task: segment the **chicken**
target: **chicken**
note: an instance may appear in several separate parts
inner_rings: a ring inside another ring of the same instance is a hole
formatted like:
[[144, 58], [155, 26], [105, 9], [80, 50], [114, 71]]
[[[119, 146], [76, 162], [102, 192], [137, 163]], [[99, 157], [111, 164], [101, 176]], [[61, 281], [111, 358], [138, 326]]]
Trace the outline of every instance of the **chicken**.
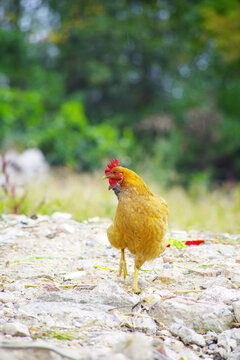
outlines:
[[140, 177], [134, 172], [126, 168], [119, 166], [119, 162], [116, 158], [108, 164], [103, 179], [109, 179], [109, 189], [113, 189], [118, 198], [118, 204], [113, 224], [109, 226], [107, 233], [109, 241], [113, 247], [121, 250], [121, 256], [119, 268], [119, 277], [122, 273], [125, 280], [127, 272], [124, 250], [128, 249], [131, 253], [135, 255], [134, 278], [131, 290], [136, 293], [139, 292], [138, 285], [138, 271], [145, 261], [153, 259], [157, 257], [165, 250], [167, 243], [165, 237], [168, 221], [168, 207], [165, 201], [160, 197], [152, 193], [148, 187]]

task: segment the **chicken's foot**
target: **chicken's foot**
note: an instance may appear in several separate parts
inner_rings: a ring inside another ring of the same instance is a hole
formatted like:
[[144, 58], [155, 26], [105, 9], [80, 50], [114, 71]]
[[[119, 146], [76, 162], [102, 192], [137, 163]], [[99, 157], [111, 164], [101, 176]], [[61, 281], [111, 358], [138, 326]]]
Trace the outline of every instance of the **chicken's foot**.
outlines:
[[134, 269], [134, 277], [132, 287], [131, 287], [127, 290], [130, 292], [136, 293], [134, 294], [138, 294], [142, 291], [138, 288], [138, 271], [139, 271], [137, 267], [136, 266], [135, 264]]
[[122, 272], [123, 269], [123, 274], [124, 280], [125, 280], [127, 273], [127, 269], [125, 259], [124, 249], [121, 249], [121, 257], [119, 267], [119, 276], [121, 276]]

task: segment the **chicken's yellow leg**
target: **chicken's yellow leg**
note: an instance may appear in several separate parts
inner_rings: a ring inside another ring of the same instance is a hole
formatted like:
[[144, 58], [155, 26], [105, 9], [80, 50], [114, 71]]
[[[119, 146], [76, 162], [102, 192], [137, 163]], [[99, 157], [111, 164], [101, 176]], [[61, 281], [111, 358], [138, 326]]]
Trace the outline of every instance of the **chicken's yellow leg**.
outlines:
[[120, 277], [123, 269], [123, 273], [124, 279], [125, 280], [127, 273], [127, 269], [125, 259], [124, 249], [121, 249], [121, 257], [119, 267], [119, 275]]
[[136, 266], [135, 264], [134, 269], [134, 277], [133, 281], [132, 290], [134, 293], [140, 293], [140, 290], [138, 288], [138, 271], [139, 271]]
[[134, 269], [134, 277], [132, 286], [128, 289], [129, 292], [139, 294], [141, 292], [139, 288], [138, 290], [138, 271], [139, 271], [137, 267], [136, 266], [135, 264]]
[[138, 255], [138, 256], [135, 257], [134, 268], [134, 277], [132, 286], [129, 290], [130, 292], [139, 293], [142, 291], [138, 288], [138, 274], [139, 270], [143, 264], [145, 259]]

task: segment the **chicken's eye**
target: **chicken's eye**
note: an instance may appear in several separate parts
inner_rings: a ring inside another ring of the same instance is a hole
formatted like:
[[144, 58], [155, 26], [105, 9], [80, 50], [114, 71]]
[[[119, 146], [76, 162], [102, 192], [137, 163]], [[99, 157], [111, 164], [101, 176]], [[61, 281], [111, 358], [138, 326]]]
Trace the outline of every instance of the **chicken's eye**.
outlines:
[[117, 171], [113, 171], [113, 174], [117, 174]]

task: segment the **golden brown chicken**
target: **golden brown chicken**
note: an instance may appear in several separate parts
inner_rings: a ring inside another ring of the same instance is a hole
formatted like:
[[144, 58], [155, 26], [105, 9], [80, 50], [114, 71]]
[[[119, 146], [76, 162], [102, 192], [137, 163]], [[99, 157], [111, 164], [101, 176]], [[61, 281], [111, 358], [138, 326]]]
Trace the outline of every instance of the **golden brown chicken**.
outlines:
[[120, 162], [116, 159], [109, 163], [105, 171], [104, 179], [109, 179], [110, 188], [114, 190], [118, 198], [118, 204], [113, 223], [107, 230], [108, 238], [112, 246], [121, 250], [121, 257], [119, 271], [120, 276], [123, 270], [124, 279], [126, 278], [127, 270], [124, 253], [124, 249], [128, 248], [131, 253], [135, 255], [135, 270], [132, 290], [139, 293], [138, 286], [138, 271], [145, 261], [153, 259], [160, 255], [166, 247], [167, 243], [164, 237], [167, 229], [168, 219], [168, 207], [165, 201], [160, 197], [152, 193], [148, 187], [138, 175], [129, 169], [118, 166]]

